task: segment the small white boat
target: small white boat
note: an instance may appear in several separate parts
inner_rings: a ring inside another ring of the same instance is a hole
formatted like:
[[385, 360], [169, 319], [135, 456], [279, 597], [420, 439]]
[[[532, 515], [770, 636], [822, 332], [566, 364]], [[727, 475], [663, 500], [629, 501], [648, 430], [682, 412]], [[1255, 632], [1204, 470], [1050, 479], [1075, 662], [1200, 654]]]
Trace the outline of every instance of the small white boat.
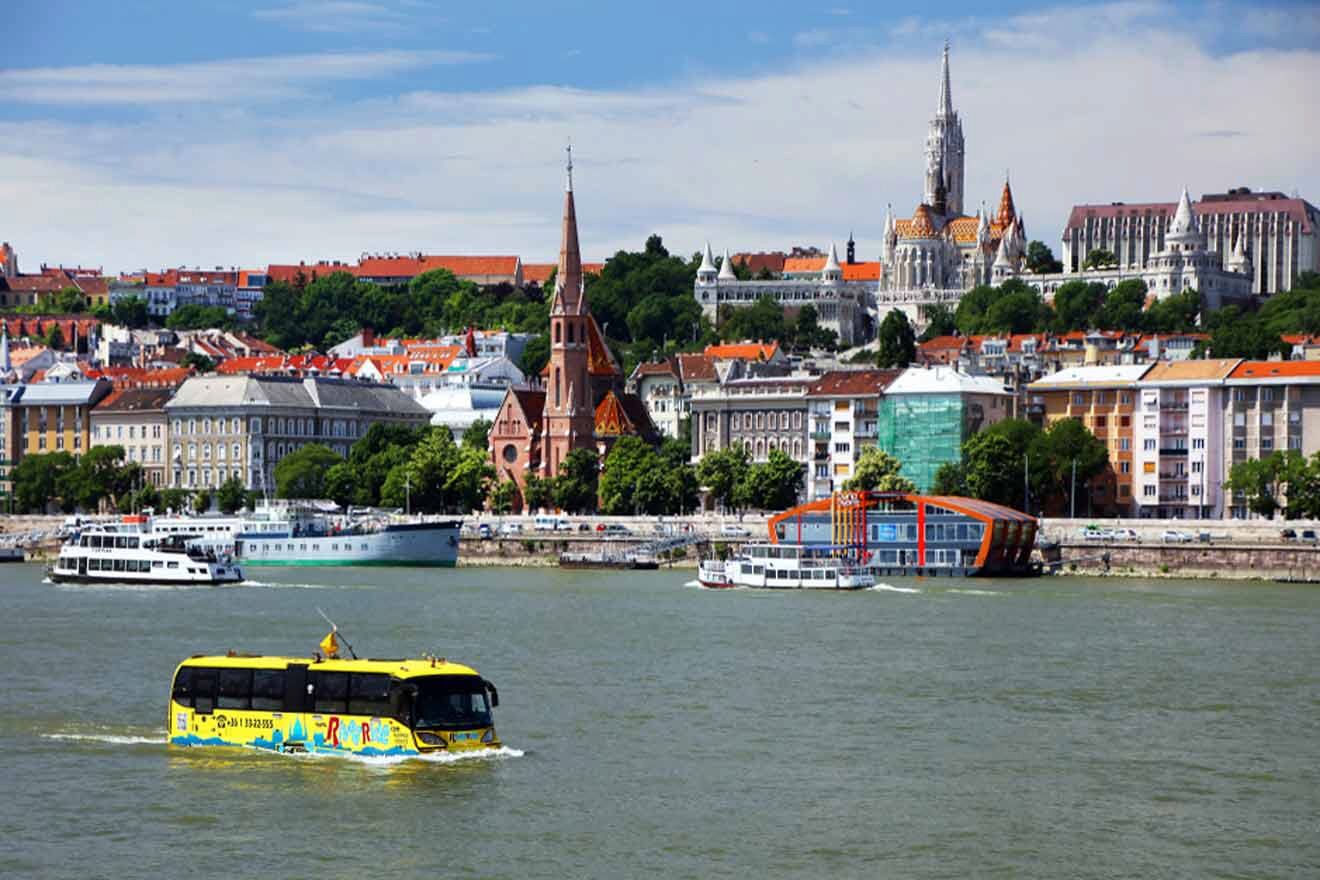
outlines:
[[125, 516], [121, 523], [86, 526], [69, 537], [48, 573], [52, 581], [59, 583], [107, 583], [181, 585], [234, 583], [244, 579], [240, 567], [214, 553], [191, 544], [182, 536], [165, 536], [152, 532], [149, 516]]
[[713, 559], [704, 559], [699, 561], [698, 574], [698, 582], [703, 587], [713, 589], [729, 588], [735, 585], [730, 580], [725, 568], [725, 561]]
[[806, 544], [752, 544], [744, 546], [739, 554], [725, 561], [703, 560], [699, 563], [698, 581], [706, 588], [727, 588], [853, 590], [875, 586], [875, 577], [869, 570], [843, 555], [835, 555], [830, 548]]

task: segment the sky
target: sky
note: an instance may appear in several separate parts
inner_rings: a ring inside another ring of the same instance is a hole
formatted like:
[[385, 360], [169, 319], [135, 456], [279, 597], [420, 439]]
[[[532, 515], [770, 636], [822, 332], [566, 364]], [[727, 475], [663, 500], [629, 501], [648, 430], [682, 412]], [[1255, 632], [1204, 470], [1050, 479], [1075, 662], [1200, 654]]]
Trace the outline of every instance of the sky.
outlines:
[[859, 259], [878, 259], [886, 205], [908, 217], [922, 194], [924, 137], [938, 97], [941, 45], [951, 43], [952, 93], [966, 136], [966, 206], [996, 205], [1007, 174], [1029, 236], [1058, 247], [1069, 208], [1077, 203], [1174, 201], [1185, 185], [1195, 196], [1236, 186], [1282, 191], [1320, 202], [1320, 3], [1120, 2], [1089, 6], [1012, 2], [897, 3], [671, 0], [667, 3], [374, 0], [9, 0], [0, 82], [0, 238], [13, 244], [24, 272], [44, 263], [103, 267], [106, 272], [187, 265], [259, 267], [267, 263], [359, 258], [362, 253], [518, 254], [531, 263], [557, 256], [565, 144], [573, 142], [575, 195], [584, 260], [599, 260], [659, 233], [673, 252], [777, 250], [856, 239]]

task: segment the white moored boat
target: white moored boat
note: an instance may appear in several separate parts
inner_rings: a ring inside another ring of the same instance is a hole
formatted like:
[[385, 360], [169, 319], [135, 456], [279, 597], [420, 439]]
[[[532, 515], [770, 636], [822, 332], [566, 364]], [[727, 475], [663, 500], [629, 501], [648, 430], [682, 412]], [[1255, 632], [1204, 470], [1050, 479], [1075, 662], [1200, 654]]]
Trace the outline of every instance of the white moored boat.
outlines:
[[108, 583], [177, 585], [234, 583], [244, 579], [240, 567], [212, 552], [189, 543], [186, 537], [161, 535], [152, 530], [149, 516], [125, 516], [120, 523], [87, 526], [72, 535], [61, 548], [58, 557], [48, 571], [51, 580], [60, 583]]
[[699, 563], [698, 581], [703, 587], [717, 588], [740, 587], [767, 589], [808, 589], [853, 590], [875, 586], [874, 575], [844, 555], [836, 555], [831, 549], [816, 545], [782, 544], [752, 544], [744, 546], [739, 554], [725, 561], [704, 560]]

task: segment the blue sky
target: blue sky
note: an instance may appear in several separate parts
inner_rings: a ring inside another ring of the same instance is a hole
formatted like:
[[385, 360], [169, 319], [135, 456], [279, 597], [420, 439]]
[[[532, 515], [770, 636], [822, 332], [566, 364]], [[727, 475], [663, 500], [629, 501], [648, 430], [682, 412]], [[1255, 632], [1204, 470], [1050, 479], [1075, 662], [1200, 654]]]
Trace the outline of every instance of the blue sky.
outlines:
[[356, 257], [363, 251], [514, 252], [531, 261], [554, 258], [563, 143], [572, 136], [578, 161], [579, 212], [585, 255], [597, 259], [661, 231], [673, 249], [768, 249], [841, 240], [855, 228], [862, 257], [875, 258], [885, 205], [906, 216], [920, 193], [923, 135], [935, 102], [940, 44], [953, 41], [953, 91], [967, 134], [968, 201], [994, 203], [1008, 169], [1031, 236], [1056, 244], [1069, 206], [1080, 201], [1173, 200], [1184, 184], [1196, 194], [1242, 184], [1320, 197], [1315, 145], [1319, 132], [1320, 15], [1315, 5], [1119, 2], [1083, 8], [1035, 3], [919, 4], [744, 2], [456, 4], [413, 0], [115, 0], [16, 0], [7, 14], [7, 50], [0, 64], [0, 169], [14, 189], [0, 207], [0, 236], [14, 243], [25, 268], [42, 261], [97, 263], [108, 269]]

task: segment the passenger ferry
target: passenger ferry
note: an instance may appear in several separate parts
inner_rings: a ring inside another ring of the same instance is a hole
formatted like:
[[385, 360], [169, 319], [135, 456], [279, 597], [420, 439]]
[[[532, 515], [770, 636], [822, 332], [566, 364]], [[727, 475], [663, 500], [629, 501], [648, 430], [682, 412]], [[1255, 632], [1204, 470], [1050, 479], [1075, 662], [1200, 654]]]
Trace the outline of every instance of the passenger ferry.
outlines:
[[152, 531], [148, 515], [124, 516], [120, 523], [88, 525], [73, 533], [61, 548], [58, 557], [47, 572], [51, 580], [58, 583], [113, 583], [170, 585], [234, 583], [243, 580], [242, 568], [212, 552], [191, 544], [184, 535], [166, 536]]
[[739, 554], [725, 561], [703, 559], [699, 564], [698, 583], [707, 588], [742, 587], [768, 589], [808, 589], [853, 590], [875, 586], [875, 578], [867, 569], [850, 560], [847, 555], [835, 555], [830, 548], [814, 545], [787, 545], [754, 544], [745, 546]]
[[241, 746], [290, 753], [353, 754], [367, 756], [413, 756], [500, 748], [491, 712], [499, 704], [498, 689], [470, 667], [439, 658], [387, 660], [243, 655], [231, 653], [223, 655], [196, 655], [182, 662], [175, 671], [167, 716], [168, 743], [175, 746]]
[[385, 515], [335, 516], [302, 505], [281, 505], [262, 508], [243, 516], [157, 517], [154, 527], [165, 534], [189, 534], [194, 542], [219, 554], [230, 554], [248, 566], [335, 566], [376, 565], [453, 567], [457, 561], [461, 521], [450, 519], [405, 518]]

